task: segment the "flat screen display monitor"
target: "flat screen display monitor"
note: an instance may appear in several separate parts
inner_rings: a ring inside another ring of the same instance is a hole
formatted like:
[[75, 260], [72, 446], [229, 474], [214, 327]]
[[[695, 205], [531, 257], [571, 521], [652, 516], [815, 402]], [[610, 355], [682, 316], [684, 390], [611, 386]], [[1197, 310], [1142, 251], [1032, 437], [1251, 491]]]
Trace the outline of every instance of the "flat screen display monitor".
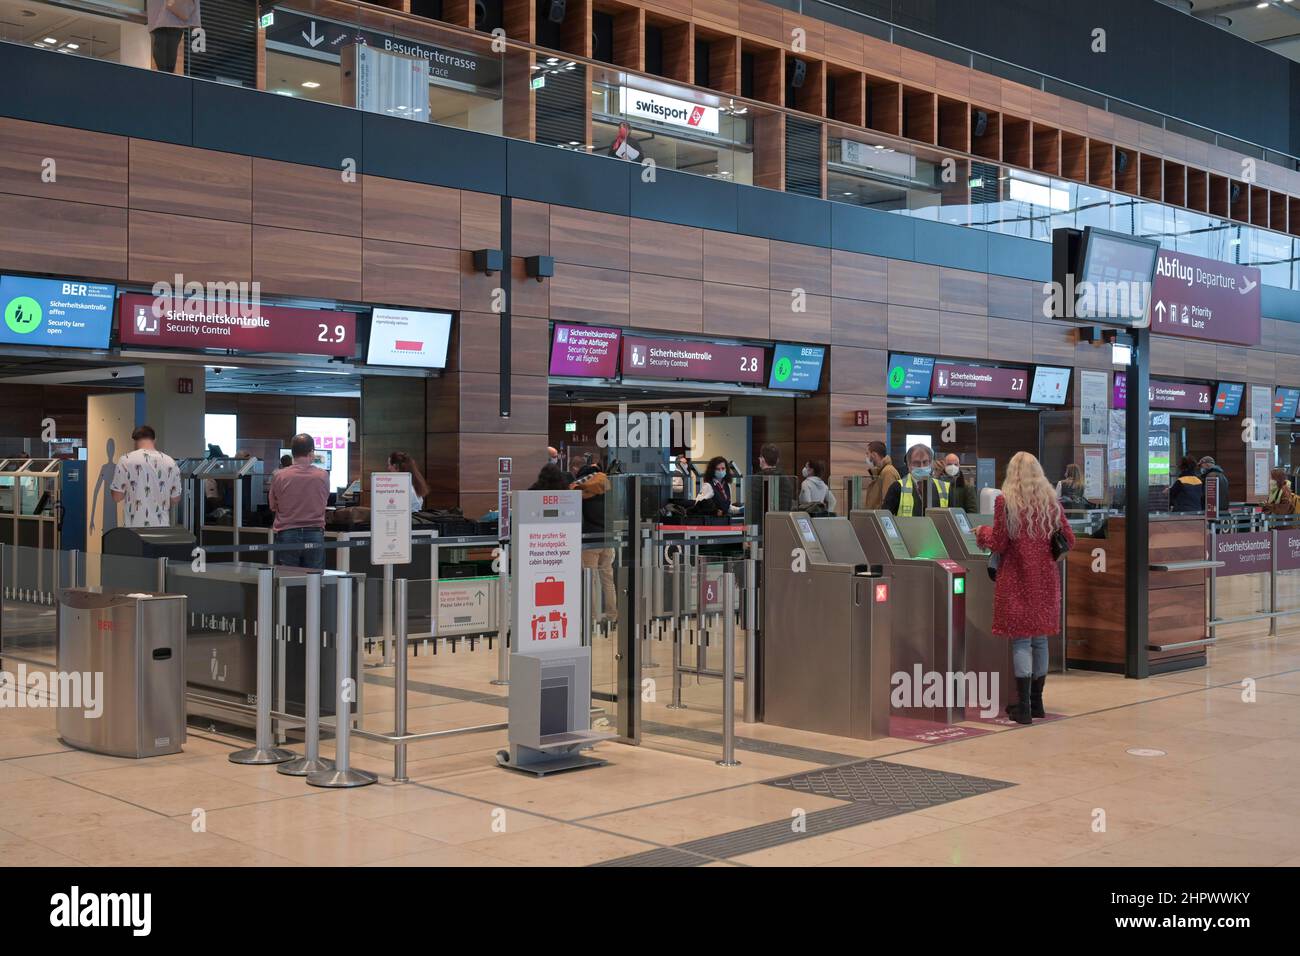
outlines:
[[549, 369], [549, 374], [554, 376], [577, 377], [613, 378], [617, 375], [621, 331], [616, 328], [594, 327], [557, 322], [554, 326]]
[[366, 362], [371, 365], [445, 369], [452, 319], [452, 313], [375, 308], [372, 312]]
[[1028, 396], [1028, 370], [1022, 367], [980, 366], [942, 362], [935, 365], [931, 393], [934, 397], [987, 399], [1017, 401], [1025, 401]]
[[1300, 402], [1300, 389], [1281, 387], [1276, 390], [1274, 402], [1274, 419], [1281, 421], [1294, 421], [1297, 413], [1297, 406]]
[[1214, 404], [1214, 414], [1225, 416], [1235, 416], [1239, 413], [1241, 401], [1244, 391], [1244, 383], [1222, 382], [1217, 386]]
[[929, 398], [931, 381], [934, 365], [934, 357], [903, 354], [890, 354], [887, 378], [887, 394], [891, 397]]
[[768, 384], [768, 388], [804, 391], [816, 391], [819, 386], [825, 354], [825, 346], [777, 343], [774, 351]]
[[109, 344], [117, 288], [110, 284], [90, 283], [75, 279], [55, 279], [0, 275], [0, 303], [4, 320], [0, 327], [0, 343], [31, 346], [106, 349]]
[[1156, 242], [1087, 226], [1084, 231], [1075, 271], [1076, 291], [1080, 294], [1075, 306], [1075, 318], [1082, 320], [1092, 319], [1116, 325], [1142, 327], [1146, 322], [1148, 302], [1159, 251]]
[[1031, 387], [1030, 402], [1034, 404], [1055, 405], [1063, 405], [1069, 393], [1070, 368], [1064, 367], [1039, 366], [1034, 370]]

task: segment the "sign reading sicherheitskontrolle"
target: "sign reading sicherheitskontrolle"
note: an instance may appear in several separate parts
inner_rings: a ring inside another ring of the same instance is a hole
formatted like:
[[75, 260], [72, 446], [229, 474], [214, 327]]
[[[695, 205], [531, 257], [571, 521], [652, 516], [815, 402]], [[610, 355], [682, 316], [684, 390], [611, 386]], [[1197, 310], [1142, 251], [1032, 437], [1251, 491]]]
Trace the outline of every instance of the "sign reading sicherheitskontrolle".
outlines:
[[371, 474], [371, 562], [376, 565], [411, 564], [411, 475], [405, 472], [380, 472]]
[[308, 309], [247, 303], [185, 299], [179, 303], [165, 298], [160, 302], [150, 295], [124, 294], [119, 297], [119, 331], [121, 343], [126, 346], [192, 349], [219, 349], [258, 353], [285, 353], [351, 357], [356, 351], [356, 316], [353, 312]]
[[513, 596], [514, 652], [526, 654], [544, 649], [581, 647], [583, 613], [581, 563], [582, 535], [580, 491], [518, 491], [512, 495], [512, 519], [511, 592]]

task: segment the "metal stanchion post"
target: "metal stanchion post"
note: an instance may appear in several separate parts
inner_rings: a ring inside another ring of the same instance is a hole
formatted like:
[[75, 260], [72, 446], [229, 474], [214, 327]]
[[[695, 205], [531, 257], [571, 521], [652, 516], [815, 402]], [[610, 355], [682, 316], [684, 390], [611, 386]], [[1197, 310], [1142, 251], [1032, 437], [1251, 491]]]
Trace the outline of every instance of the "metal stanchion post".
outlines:
[[384, 564], [383, 576], [382, 614], [383, 634], [383, 644], [382, 663], [384, 667], [393, 664], [393, 602], [394, 568], [393, 564]]
[[[305, 653], [304, 756], [280, 765], [276, 771], [282, 774], [300, 776], [333, 768], [333, 762], [319, 755], [321, 604], [322, 574], [316, 571], [308, 577], [306, 585], [306, 626], [304, 639]], [[344, 586], [340, 578], [338, 586]]]
[[160, 557], [156, 559], [157, 571], [156, 592], [161, 594], [166, 592], [166, 581], [167, 557]]
[[[1214, 622], [1217, 617], [1216, 599], [1217, 585], [1217, 568], [1212, 564], [1209, 571], [1208, 621], [1207, 626], [1208, 636], [1211, 641], [1216, 639], [1216, 626]], [[1210, 522], [1209, 527], [1209, 554], [1211, 562], [1217, 561], [1217, 520]], [[1215, 487], [1217, 492], [1217, 481]]]
[[268, 567], [257, 571], [256, 694], [256, 735], [255, 746], [229, 754], [229, 760], [235, 764], [262, 765], [283, 763], [297, 757], [293, 752], [271, 746], [271, 709], [272, 687], [273, 602], [274, 570]]
[[313, 786], [331, 788], [353, 788], [375, 783], [377, 779], [374, 774], [350, 768], [350, 696], [348, 692], [351, 682], [351, 614], [352, 580], [340, 578], [338, 583], [336, 617], [340, 623], [336, 641], [335, 747], [336, 752], [334, 769], [315, 772], [307, 776], [307, 783]]
[[744, 683], [745, 692], [744, 703], [744, 719], [746, 723], [757, 723], [757, 666], [756, 662], [757, 650], [756, 621], [756, 560], [751, 556], [745, 561], [746, 587], [745, 602], [745, 628], [746, 640], [745, 644]]
[[717, 763], [721, 766], [738, 766], [739, 762], [735, 757], [735, 619], [732, 609], [734, 598], [735, 576], [733, 572], [727, 572], [722, 577], [724, 657], [723, 666], [723, 756]]
[[[408, 625], [407, 620], [408, 598], [408, 579], [397, 579], [395, 599], [396, 629], [395, 694], [395, 723], [394, 736], [401, 738], [407, 734], [408, 680]], [[408, 782], [407, 769], [407, 743], [400, 741], [394, 745], [394, 766], [393, 781], [399, 783]]]
[[1271, 531], [1269, 590], [1270, 591], [1269, 612], [1272, 615], [1269, 620], [1269, 637], [1277, 637], [1277, 615], [1278, 609], [1277, 592], [1278, 556], [1279, 534], [1275, 525]]
[[671, 702], [665, 706], [669, 709], [681, 709], [685, 707], [682, 701], [682, 650], [689, 618], [686, 600], [688, 588], [685, 582], [689, 573], [687, 553], [683, 546], [680, 563], [674, 566], [674, 586], [676, 605], [674, 611], [675, 623], [671, 653]]
[[497, 597], [497, 640], [498, 644], [497, 663], [497, 677], [491, 681], [494, 686], [509, 686], [509, 649], [512, 614], [510, 602], [510, 578], [509, 573], [510, 549], [509, 542], [500, 542], [500, 571], [498, 576]]

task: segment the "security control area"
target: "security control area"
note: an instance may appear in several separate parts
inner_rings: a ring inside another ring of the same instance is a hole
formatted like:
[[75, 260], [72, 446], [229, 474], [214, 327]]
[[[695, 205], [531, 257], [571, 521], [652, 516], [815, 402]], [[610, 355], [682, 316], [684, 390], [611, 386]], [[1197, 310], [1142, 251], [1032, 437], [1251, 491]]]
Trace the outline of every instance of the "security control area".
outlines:
[[[1077, 10], [992, 0], [857, 12], [810, 0], [795, 10], [757, 0], [659, 5], [627, 0], [366, 3], [208, 0], [164, 26], [151, 7], [0, 0], [0, 60], [17, 86], [0, 104], [0, 862], [92, 891], [81, 866], [196, 873], [156, 889], [161, 921], [219, 867], [240, 867], [255, 900], [319, 900], [318, 877], [280, 879], [279, 867], [373, 867], [376, 898], [406, 899], [384, 871], [404, 867], [874, 866], [1160, 867], [1283, 866], [1299, 862], [1294, 674], [1300, 664], [1300, 541], [1289, 486], [1300, 379], [1300, 142], [1287, 124], [1300, 89], [1286, 57], [1155, 0]], [[1020, 675], [1002, 619], [1019, 560], [985, 550], [1013, 457], [1036, 457], [1075, 537], [1053, 557], [1045, 674]], [[521, 917], [563, 928], [582, 895], [530, 885]], [[1112, 57], [1090, 74], [1063, 35], [1091, 36], [1095, 18], [1110, 33]], [[984, 884], [967, 880], [944, 898], [956, 926]], [[1145, 58], [1151, 50], [1205, 68], [1157, 78]], [[138, 465], [136, 447], [172, 458], [176, 477]], [[232, 910], [249, 931], [287, 906]], [[1088, 283], [1121, 285], [1119, 299], [1093, 298]], [[346, 892], [325, 931], [355, 914]]]

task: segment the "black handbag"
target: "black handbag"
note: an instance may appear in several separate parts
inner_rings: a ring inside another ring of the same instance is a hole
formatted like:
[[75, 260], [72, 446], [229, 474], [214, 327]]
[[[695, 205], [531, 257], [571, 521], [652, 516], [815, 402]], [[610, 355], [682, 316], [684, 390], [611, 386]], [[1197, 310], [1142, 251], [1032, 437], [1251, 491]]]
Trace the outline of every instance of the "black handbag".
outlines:
[[1063, 531], [1058, 529], [1052, 533], [1050, 541], [1053, 558], [1054, 561], [1060, 561], [1070, 549], [1068, 541]]

